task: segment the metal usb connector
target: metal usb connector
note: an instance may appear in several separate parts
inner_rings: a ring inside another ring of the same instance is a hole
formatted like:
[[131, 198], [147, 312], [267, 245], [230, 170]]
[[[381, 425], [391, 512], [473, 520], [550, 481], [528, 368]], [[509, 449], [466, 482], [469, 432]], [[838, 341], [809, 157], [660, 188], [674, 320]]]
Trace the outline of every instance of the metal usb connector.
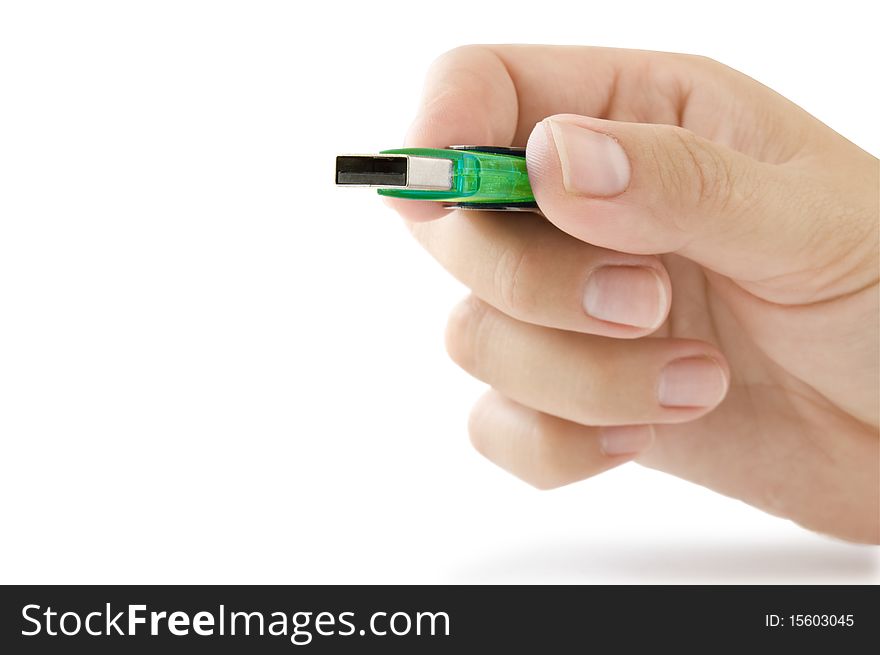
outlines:
[[378, 154], [376, 155], [340, 155], [336, 157], [336, 174], [335, 183], [339, 186], [352, 186], [430, 191], [449, 191], [452, 187], [453, 162], [449, 159], [399, 154]]

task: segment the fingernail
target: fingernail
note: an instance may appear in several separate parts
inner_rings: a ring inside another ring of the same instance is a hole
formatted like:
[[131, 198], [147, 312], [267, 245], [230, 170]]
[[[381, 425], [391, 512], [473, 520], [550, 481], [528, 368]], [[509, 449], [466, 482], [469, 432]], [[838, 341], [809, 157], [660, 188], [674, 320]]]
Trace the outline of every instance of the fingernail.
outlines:
[[716, 361], [708, 357], [699, 356], [675, 360], [665, 366], [661, 371], [657, 390], [659, 403], [667, 407], [711, 407], [720, 402], [726, 390], [727, 383], [724, 371]]
[[599, 438], [601, 451], [607, 456], [633, 455], [644, 451], [653, 441], [653, 428], [649, 425], [635, 425], [633, 426], [608, 426], [600, 429]]
[[569, 193], [598, 197], [608, 197], [615, 196], [623, 192], [629, 184], [630, 176], [630, 164], [627, 155], [616, 139], [606, 134], [588, 129], [572, 123], [555, 120], [547, 120], [560, 160], [564, 187]]
[[594, 270], [587, 279], [583, 300], [583, 306], [586, 313], [594, 318], [615, 323], [642, 328], [654, 328], [663, 320], [666, 310], [666, 289], [659, 275], [653, 270], [647, 267], [625, 266], [606, 266]]

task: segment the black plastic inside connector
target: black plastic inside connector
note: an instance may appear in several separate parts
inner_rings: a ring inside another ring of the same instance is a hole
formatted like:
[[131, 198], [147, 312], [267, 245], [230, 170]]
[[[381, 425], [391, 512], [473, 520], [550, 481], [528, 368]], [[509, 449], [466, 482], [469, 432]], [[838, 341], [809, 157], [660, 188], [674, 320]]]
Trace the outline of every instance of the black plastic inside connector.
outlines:
[[405, 187], [407, 183], [407, 158], [398, 156], [367, 155], [362, 156], [350, 155], [336, 157], [336, 185], [355, 185], [396, 186]]

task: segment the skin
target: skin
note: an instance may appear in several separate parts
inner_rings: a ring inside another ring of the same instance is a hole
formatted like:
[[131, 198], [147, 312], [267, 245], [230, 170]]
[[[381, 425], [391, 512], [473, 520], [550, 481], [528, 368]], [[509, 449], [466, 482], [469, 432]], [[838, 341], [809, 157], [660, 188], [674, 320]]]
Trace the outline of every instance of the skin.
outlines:
[[[474, 293], [452, 313], [447, 334], [448, 351], [457, 364], [492, 387], [473, 409], [469, 430], [475, 447], [494, 462], [541, 489], [569, 484], [631, 460], [687, 479], [814, 530], [856, 542], [880, 542], [880, 464], [878, 364], [878, 160], [768, 88], [714, 60], [677, 54], [578, 47], [469, 46], [445, 54], [431, 68], [420, 112], [407, 137], [408, 146], [443, 147], [454, 144], [527, 145], [529, 175], [544, 218], [533, 214], [449, 212], [432, 203], [392, 201], [423, 246]], [[622, 188], [598, 195], [573, 188], [562, 163], [577, 155], [555, 138], [560, 127], [607, 135], [621, 150], [629, 170]], [[717, 364], [714, 382], [703, 373], [689, 381], [704, 395], [699, 406], [669, 407], [659, 400], [663, 366], [682, 357]], [[586, 282], [592, 272], [616, 264], [605, 298], [620, 310], [657, 319], [633, 326], [590, 316], [585, 309]], [[657, 286], [637, 281], [629, 272], [640, 266], [656, 274]]]

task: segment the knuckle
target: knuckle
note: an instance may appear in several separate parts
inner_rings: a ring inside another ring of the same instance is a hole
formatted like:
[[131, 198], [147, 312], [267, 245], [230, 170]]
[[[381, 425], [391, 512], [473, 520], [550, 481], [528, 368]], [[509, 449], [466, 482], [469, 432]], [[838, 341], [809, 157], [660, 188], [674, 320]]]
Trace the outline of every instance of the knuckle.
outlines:
[[488, 439], [492, 431], [487, 425], [487, 419], [488, 411], [486, 406], [487, 400], [482, 399], [474, 405], [469, 415], [468, 422], [468, 433], [471, 444], [477, 452], [487, 458], [490, 458], [488, 446]]
[[678, 56], [682, 58], [682, 61], [686, 62], [697, 68], [716, 70], [720, 68], [726, 68], [726, 66], [717, 60], [705, 55], [693, 54], [679, 54]]
[[678, 198], [681, 204], [688, 207], [707, 207], [716, 210], [724, 210], [730, 204], [734, 186], [734, 172], [730, 160], [712, 144], [686, 129], [672, 126], [667, 129], [662, 141], [671, 144], [666, 150], [665, 161], [660, 162], [660, 181], [669, 197]]
[[709, 80], [716, 81], [720, 79], [728, 78], [732, 74], [742, 75], [721, 61], [705, 55], [685, 53], [671, 53], [671, 62], [678, 65], [679, 70], [684, 74], [690, 77], [696, 76], [705, 82]]
[[610, 348], [591, 352], [587, 357], [577, 359], [579, 365], [571, 372], [571, 380], [566, 394], [558, 399], [563, 405], [564, 415], [583, 425], [597, 425], [619, 418], [621, 399], [620, 389], [625, 388], [627, 384], [616, 352]]
[[479, 371], [483, 349], [480, 345], [484, 338], [487, 310], [487, 306], [475, 298], [471, 297], [455, 307], [451, 313], [446, 327], [445, 342], [447, 352], [452, 360], [467, 372]]
[[561, 454], [557, 434], [557, 427], [550, 416], [537, 415], [531, 427], [531, 441], [532, 445], [531, 462], [528, 476], [523, 479], [536, 489], [545, 490], [555, 489], [568, 483], [563, 471], [564, 466], [560, 459]]
[[467, 50], [474, 46], [466, 45], [462, 45], [451, 49], [444, 52], [435, 58], [430, 64], [428, 68], [428, 77], [435, 75], [440, 71], [460, 60], [465, 54]]
[[493, 139], [488, 121], [475, 120], [473, 105], [475, 97], [481, 97], [497, 83], [499, 59], [489, 45], [464, 45], [446, 52], [432, 62], [427, 74], [420, 107], [416, 120], [410, 128], [409, 139], [416, 140], [435, 133], [438, 128], [450, 129], [462, 125], [470, 125], [469, 130], [485, 130], [485, 137], [474, 136], [469, 139]]
[[556, 432], [551, 418], [541, 414], [522, 415], [515, 424], [499, 420], [498, 408], [507, 401], [496, 392], [490, 391], [473, 406], [468, 421], [468, 432], [471, 444], [478, 453], [536, 489], [547, 490], [556, 488], [569, 482], [565, 475]]
[[535, 310], [536, 300], [530, 282], [536, 256], [532, 248], [528, 245], [518, 248], [511, 248], [502, 252], [497, 261], [494, 271], [493, 279], [494, 293], [505, 312], [513, 316], [524, 317], [532, 315]]
[[477, 44], [468, 44], [459, 46], [445, 52], [435, 59], [430, 65], [428, 77], [435, 80], [443, 79], [448, 72], [456, 70], [459, 74], [475, 70], [475, 64], [494, 57], [493, 52], [489, 46]]
[[479, 54], [487, 50], [487, 46], [479, 44], [464, 44], [450, 49], [441, 54], [434, 63], [443, 63], [456, 62]]
[[522, 479], [535, 489], [541, 491], [549, 491], [558, 488], [563, 485], [553, 481], [550, 479], [539, 476], [535, 476], [530, 479], [520, 478]]

